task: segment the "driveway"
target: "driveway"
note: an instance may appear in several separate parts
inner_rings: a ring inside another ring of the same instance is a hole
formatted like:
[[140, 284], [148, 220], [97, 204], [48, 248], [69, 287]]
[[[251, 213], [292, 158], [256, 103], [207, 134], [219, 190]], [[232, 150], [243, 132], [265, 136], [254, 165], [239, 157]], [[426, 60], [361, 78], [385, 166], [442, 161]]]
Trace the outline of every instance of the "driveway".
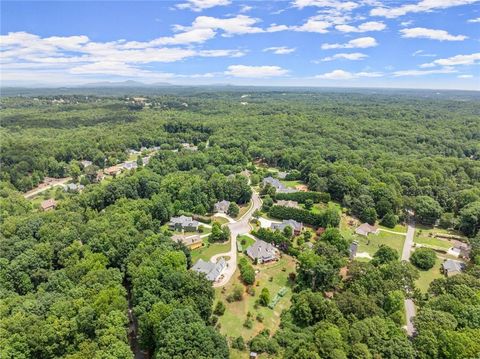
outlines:
[[252, 197], [252, 205], [250, 208], [238, 221], [230, 222], [226, 225], [230, 228], [231, 235], [230, 239], [231, 247], [229, 252], [217, 254], [210, 259], [210, 261], [216, 263], [220, 257], [230, 257], [227, 261], [227, 266], [220, 281], [212, 283], [214, 287], [221, 287], [228, 283], [235, 272], [237, 265], [237, 254], [236, 239], [238, 235], [247, 234], [250, 232], [251, 228], [249, 223], [254, 212], [261, 207], [262, 202], [257, 192], [253, 192]]
[[46, 182], [40, 184], [35, 188], [31, 190], [26, 192], [23, 194], [24, 198], [28, 199], [51, 188], [65, 184], [71, 180], [73, 179], [71, 177], [67, 177], [65, 178], [61, 178], [57, 179], [55, 178], [51, 178]]
[[[407, 261], [409, 261], [411, 253], [412, 248], [414, 244], [415, 224], [412, 220], [412, 222], [408, 223], [408, 226], [401, 259]], [[406, 326], [405, 326], [408, 336], [411, 336], [416, 332], [412, 321], [415, 316], [415, 305], [412, 299], [405, 299], [404, 303], [405, 307], [406, 317]]]

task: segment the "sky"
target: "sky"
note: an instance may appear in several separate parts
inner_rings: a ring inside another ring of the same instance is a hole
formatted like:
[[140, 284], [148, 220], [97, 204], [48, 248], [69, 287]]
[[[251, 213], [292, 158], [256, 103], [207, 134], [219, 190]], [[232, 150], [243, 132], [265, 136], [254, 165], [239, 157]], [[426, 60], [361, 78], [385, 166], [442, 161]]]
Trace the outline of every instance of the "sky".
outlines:
[[2, 86], [74, 86], [92, 82], [133, 80], [148, 83], [167, 83], [185, 85], [223, 84], [270, 86], [371, 87], [480, 90], [480, 0], [296, 0], [274, 1], [200, 0], [175, 1], [2, 1], [0, 33], [0, 82]]

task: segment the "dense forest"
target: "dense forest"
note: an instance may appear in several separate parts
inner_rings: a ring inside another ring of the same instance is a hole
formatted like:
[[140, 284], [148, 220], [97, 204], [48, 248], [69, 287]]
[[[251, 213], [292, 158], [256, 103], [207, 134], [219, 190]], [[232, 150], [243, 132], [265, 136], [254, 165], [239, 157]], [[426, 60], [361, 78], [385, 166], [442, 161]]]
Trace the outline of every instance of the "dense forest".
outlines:
[[[251, 201], [252, 189], [242, 171], [249, 169], [251, 185], [258, 184], [272, 166], [289, 173], [290, 179], [305, 182], [312, 195], [278, 194], [267, 186], [261, 192], [270, 213], [279, 219], [294, 218], [313, 226], [327, 228], [310, 251], [294, 249], [287, 235], [259, 230], [258, 237], [277, 244], [297, 260], [297, 271], [292, 276], [295, 291], [290, 309], [284, 312], [278, 332], [262, 331], [247, 344], [252, 351], [279, 358], [474, 358], [480, 354], [480, 103], [477, 94], [389, 93], [306, 91], [225, 91], [196, 91], [189, 94], [153, 93], [134, 99], [132, 95], [41, 94], [1, 98], [0, 277], [0, 358], [133, 358], [128, 329], [130, 311], [138, 321], [138, 346], [152, 358], [229, 358], [229, 347], [243, 348], [243, 340], [223, 337], [212, 319], [215, 291], [205, 277], [188, 270], [192, 266], [191, 253], [184, 245], [173, 242], [163, 225], [174, 215], [186, 214], [206, 218], [217, 201], [226, 200], [242, 205]], [[339, 217], [330, 208], [316, 215], [273, 205], [275, 196], [281, 199], [334, 201], [364, 222], [392, 227], [414, 212], [416, 222], [456, 230], [468, 237], [473, 251], [465, 274], [433, 281], [426, 295], [419, 293], [414, 284], [419, 272], [412, 264], [398, 261], [400, 253], [381, 247], [370, 262], [348, 261], [349, 242], [338, 230]], [[42, 212], [22, 195], [49, 177], [68, 177], [81, 180], [86, 189], [80, 193], [63, 193], [55, 211]], [[129, 159], [129, 149], [158, 148], [146, 166], [100, 183], [79, 163], [84, 159], [92, 162], [93, 173]], [[417, 334], [412, 340], [402, 331], [403, 299], [412, 296], [420, 309], [415, 321]], [[197, 145], [198, 151], [182, 150], [182, 142]], [[341, 278], [339, 271], [348, 264], [348, 277]], [[336, 292], [332, 298], [325, 298], [325, 292]]]

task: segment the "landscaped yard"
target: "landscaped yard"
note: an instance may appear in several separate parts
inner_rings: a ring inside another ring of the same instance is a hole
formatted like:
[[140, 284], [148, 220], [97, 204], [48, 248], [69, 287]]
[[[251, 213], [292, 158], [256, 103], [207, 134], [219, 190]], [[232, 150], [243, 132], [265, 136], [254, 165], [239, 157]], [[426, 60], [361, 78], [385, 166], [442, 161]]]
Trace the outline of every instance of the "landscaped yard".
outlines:
[[287, 187], [290, 188], [294, 188], [299, 185], [304, 185], [303, 181], [295, 180], [290, 181], [284, 180], [279, 181]]
[[208, 262], [212, 256], [221, 253], [228, 252], [230, 249], [230, 240], [226, 242], [222, 243], [211, 243], [208, 241], [208, 237], [203, 238], [204, 246], [191, 251], [192, 262], [194, 263], [200, 258]]
[[394, 228], [391, 228], [380, 225], [378, 225], [379, 228], [387, 231], [391, 231], [405, 233], [407, 232], [407, 228], [405, 225], [401, 224], [397, 224]]
[[382, 244], [386, 245], [394, 249], [398, 252], [399, 256], [401, 255], [405, 239], [404, 235], [395, 234], [386, 232], [379, 231], [381, 232], [377, 235], [372, 234], [367, 237], [356, 235], [353, 237], [359, 242], [358, 253], [367, 252], [371, 257], [375, 253]]
[[[260, 284], [255, 287], [255, 296], [252, 296], [245, 292], [242, 301], [229, 303], [226, 301], [226, 297], [231, 294], [235, 286], [239, 285], [246, 288], [241, 282], [239, 278], [239, 271], [237, 270], [231, 280], [225, 287], [225, 292], [220, 288], [216, 288], [216, 300], [222, 300], [226, 306], [226, 311], [219, 319], [221, 333], [234, 338], [240, 336], [246, 341], [250, 339], [263, 329], [267, 328], [274, 332], [278, 327], [282, 310], [287, 309], [290, 305], [290, 301], [292, 294], [291, 285], [288, 278], [288, 274], [295, 271], [295, 263], [292, 257], [285, 255], [276, 263], [254, 266], [259, 272], [256, 276], [256, 282]], [[254, 308], [255, 303], [264, 287], [268, 287], [271, 299], [284, 287], [288, 288], [287, 293], [282, 297], [273, 310], [267, 307], [262, 307]], [[249, 329], [243, 326], [249, 311], [252, 315], [253, 327]], [[248, 358], [248, 351], [243, 352], [237, 352], [234, 357], [243, 358]], [[262, 324], [255, 319], [260, 312], [264, 317]], [[269, 281], [270, 277], [274, 280]]]
[[447, 250], [454, 245], [454, 244], [447, 240], [431, 237], [420, 235], [419, 236], [417, 231], [414, 240], [414, 242], [418, 244], [424, 245], [429, 247]]
[[417, 287], [423, 292], [427, 291], [430, 284], [433, 280], [438, 278], [442, 278], [445, 276], [440, 272], [441, 264], [443, 263], [443, 259], [442, 259], [437, 256], [436, 262], [434, 266], [434, 267], [427, 271], [425, 271], [419, 270], [420, 276], [420, 278], [415, 282], [416, 286]]
[[241, 242], [241, 244], [244, 240], [245, 244], [242, 244], [242, 246], [243, 250], [244, 250], [251, 246], [255, 241], [252, 237], [244, 235], [242, 235], [237, 237], [237, 241]]

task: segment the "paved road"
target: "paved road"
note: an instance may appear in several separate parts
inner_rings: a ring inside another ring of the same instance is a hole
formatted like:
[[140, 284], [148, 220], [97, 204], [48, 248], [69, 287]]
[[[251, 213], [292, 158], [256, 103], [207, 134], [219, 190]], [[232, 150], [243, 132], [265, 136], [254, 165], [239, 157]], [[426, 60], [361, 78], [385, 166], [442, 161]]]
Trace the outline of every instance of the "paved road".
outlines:
[[231, 233], [231, 247], [229, 252], [218, 254], [212, 257], [211, 261], [215, 263], [220, 257], [229, 257], [227, 263], [227, 267], [223, 274], [223, 277], [220, 281], [213, 284], [214, 287], [221, 287], [228, 283], [235, 271], [237, 266], [237, 254], [236, 239], [238, 235], [246, 234], [250, 232], [251, 228], [249, 223], [255, 210], [260, 209], [262, 202], [257, 192], [253, 192], [252, 199], [252, 207], [237, 221], [231, 222], [227, 224]]
[[65, 184], [71, 180], [73, 178], [69, 177], [65, 177], [67, 178], [53, 179], [47, 184], [48, 183], [43, 183], [38, 186], [35, 188], [25, 193], [24, 194], [24, 198], [30, 198], [51, 188], [55, 186], [59, 186]]
[[[409, 261], [411, 253], [412, 248], [414, 243], [415, 223], [411, 221], [408, 225], [406, 236], [402, 253], [402, 260]], [[407, 335], [411, 336], [415, 333], [415, 329], [412, 321], [415, 316], [415, 305], [412, 299], [405, 299], [404, 303], [405, 307], [406, 317], [406, 327]]]

